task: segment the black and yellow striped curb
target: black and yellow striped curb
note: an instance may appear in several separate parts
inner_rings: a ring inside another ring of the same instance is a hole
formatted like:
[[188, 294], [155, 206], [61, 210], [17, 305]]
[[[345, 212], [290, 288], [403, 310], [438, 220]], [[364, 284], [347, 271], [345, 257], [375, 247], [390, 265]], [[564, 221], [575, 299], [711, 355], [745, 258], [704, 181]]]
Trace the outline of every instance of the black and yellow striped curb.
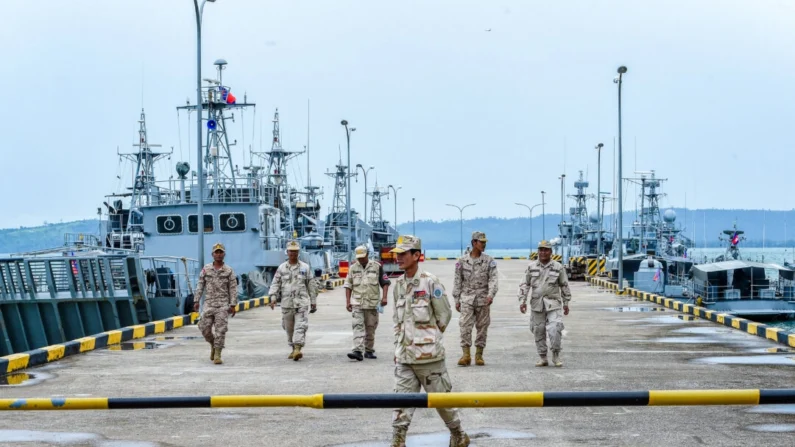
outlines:
[[[709, 310], [703, 307], [685, 303], [679, 300], [665, 297], [631, 288], [625, 288], [623, 293], [643, 300], [652, 302], [677, 311], [695, 316], [718, 324], [739, 330], [791, 347], [795, 347], [795, 334], [780, 328], [770, 326], [727, 314]], [[590, 278], [591, 284], [617, 291], [618, 285], [601, 278]]]
[[109, 398], [62, 398], [0, 399], [0, 411], [31, 410], [103, 410], [126, 409], [203, 408], [256, 407], [303, 407], [319, 409], [384, 408], [495, 408], [629, 406], [678, 406], [795, 404], [795, 389], [748, 389], [744, 390], [690, 390], [563, 392], [470, 392], [458, 393], [356, 394], [194, 396], [173, 397]]
[[[53, 362], [68, 356], [103, 348], [134, 339], [139, 339], [189, 325], [195, 322], [199, 316], [198, 312], [188, 314], [138, 325], [130, 326], [82, 338], [21, 353], [0, 357], [0, 374], [5, 374], [31, 367]], [[265, 297], [251, 299], [239, 302], [236, 307], [237, 312], [243, 311], [271, 303], [266, 295]]]

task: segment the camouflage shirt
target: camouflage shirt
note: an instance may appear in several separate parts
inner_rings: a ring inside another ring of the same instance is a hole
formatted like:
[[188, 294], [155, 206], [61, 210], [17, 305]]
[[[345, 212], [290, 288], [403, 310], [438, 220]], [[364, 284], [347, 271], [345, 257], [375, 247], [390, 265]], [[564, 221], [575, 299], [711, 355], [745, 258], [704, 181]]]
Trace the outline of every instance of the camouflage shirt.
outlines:
[[355, 307], [360, 307], [363, 309], [375, 309], [381, 300], [382, 287], [387, 286], [391, 284], [381, 265], [378, 262], [370, 260], [365, 268], [357, 260], [350, 268], [344, 287], [352, 290], [351, 297], [351, 305]]
[[211, 307], [217, 308], [233, 306], [237, 304], [237, 278], [232, 268], [225, 264], [219, 269], [215, 269], [212, 263], [205, 265], [200, 274], [195, 292], [195, 299], [200, 300], [203, 294], [205, 295], [204, 304], [204, 308]]
[[394, 291], [393, 327], [395, 336], [395, 356], [398, 363], [409, 364], [418, 364], [435, 362], [444, 359], [443, 333], [451, 320], [452, 312], [444, 287], [434, 275], [424, 271], [418, 270], [413, 278], [407, 278], [405, 274], [397, 280]]
[[487, 305], [487, 297], [494, 298], [498, 290], [498, 275], [496, 261], [488, 255], [481, 253], [480, 257], [474, 258], [469, 255], [463, 256], [455, 265], [454, 285], [452, 294], [456, 304], [463, 302], [465, 304], [477, 306], [482, 306]]
[[275, 274], [269, 290], [269, 297], [273, 299], [281, 298], [281, 308], [298, 308], [305, 307], [316, 304], [317, 290], [317, 283], [312, 278], [309, 265], [301, 261], [294, 265], [290, 265], [289, 261], [281, 264], [278, 268]]
[[559, 309], [563, 306], [567, 306], [571, 298], [571, 294], [565, 269], [559, 262], [551, 260], [545, 265], [536, 260], [530, 262], [526, 270], [525, 275], [519, 289], [519, 299], [522, 304], [527, 304], [527, 296], [531, 291], [531, 310], [539, 312]]

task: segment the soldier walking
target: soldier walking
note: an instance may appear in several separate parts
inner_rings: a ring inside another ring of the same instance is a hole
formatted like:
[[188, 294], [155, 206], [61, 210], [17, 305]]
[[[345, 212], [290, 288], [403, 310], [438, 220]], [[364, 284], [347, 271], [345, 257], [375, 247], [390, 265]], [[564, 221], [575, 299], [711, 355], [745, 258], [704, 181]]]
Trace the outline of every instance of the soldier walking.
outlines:
[[456, 309], [460, 314], [459, 322], [461, 338], [460, 344], [464, 354], [457, 363], [461, 366], [469, 366], [471, 362], [472, 327], [477, 329], [475, 364], [479, 366], [485, 365], [483, 354], [486, 344], [488, 328], [490, 324], [490, 307], [498, 289], [498, 275], [496, 261], [484, 252], [487, 241], [485, 233], [474, 231], [471, 240], [472, 249], [455, 264], [455, 271], [453, 293]]
[[534, 334], [537, 350], [541, 360], [535, 365], [541, 367], [548, 366], [547, 336], [551, 346], [553, 366], [559, 367], [563, 366], [560, 356], [563, 325], [563, 316], [569, 313], [568, 305], [571, 295], [565, 269], [559, 262], [551, 260], [552, 248], [548, 241], [544, 240], [538, 244], [538, 259], [530, 262], [526, 270], [525, 275], [519, 289], [520, 312], [524, 314], [527, 310], [527, 294], [531, 293], [531, 330]]
[[[405, 273], [397, 280], [393, 295], [393, 316], [395, 339], [395, 393], [417, 393], [423, 389], [429, 393], [451, 392], [452, 385], [446, 369], [443, 335], [451, 318], [451, 309], [444, 287], [434, 275], [419, 269], [418, 263], [421, 255], [421, 241], [417, 237], [407, 235], [399, 237], [396, 247], [391, 252], [396, 253], [399, 266]], [[437, 411], [451, 432], [450, 447], [467, 447], [471, 441], [462, 429], [457, 409], [438, 408]], [[415, 408], [402, 408], [394, 411], [392, 447], [405, 447], [406, 436]]]
[[308, 313], [314, 313], [317, 309], [316, 303], [317, 293], [316, 281], [313, 280], [309, 265], [299, 260], [300, 244], [296, 241], [290, 241], [287, 245], [288, 260], [280, 265], [275, 274], [269, 290], [270, 307], [274, 310], [277, 300], [281, 300], [282, 318], [282, 327], [287, 332], [288, 344], [292, 347], [292, 351], [288, 358], [298, 362], [303, 356], [301, 351], [305, 343], [305, 338], [308, 327]]
[[213, 262], [204, 266], [200, 274], [195, 292], [195, 298], [194, 311], [198, 312], [202, 295], [204, 295], [204, 301], [200, 321], [198, 326], [205, 339], [211, 346], [211, 352], [210, 359], [216, 364], [223, 364], [221, 353], [225, 345], [225, 336], [228, 329], [228, 317], [230, 313], [233, 318], [236, 314], [237, 296], [237, 280], [233, 269], [224, 263], [225, 253], [225, 248], [223, 244], [217, 242], [212, 249]]
[[379, 317], [377, 307], [380, 301], [381, 306], [387, 306], [387, 295], [390, 282], [380, 263], [369, 259], [367, 247], [359, 245], [354, 252], [358, 262], [352, 265], [345, 282], [346, 296], [346, 308], [348, 312], [352, 312], [353, 322], [353, 352], [346, 354], [350, 359], [360, 361], [364, 358], [376, 359], [374, 347], [375, 331], [378, 325]]

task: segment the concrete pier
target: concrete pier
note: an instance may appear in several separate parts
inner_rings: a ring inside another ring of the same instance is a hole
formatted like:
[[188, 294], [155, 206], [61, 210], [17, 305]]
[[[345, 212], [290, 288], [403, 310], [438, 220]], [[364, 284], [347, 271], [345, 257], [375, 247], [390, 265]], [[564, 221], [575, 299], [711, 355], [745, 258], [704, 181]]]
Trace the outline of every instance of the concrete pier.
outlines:
[[[577, 391], [694, 389], [784, 388], [794, 386], [795, 353], [773, 342], [625, 296], [620, 297], [582, 282], [572, 283], [571, 314], [564, 319], [563, 368], [535, 368], [535, 348], [529, 328], [529, 316], [519, 313], [516, 292], [527, 260], [499, 260], [500, 290], [493, 307], [485, 367], [457, 367], [460, 354], [457, 312], [445, 336], [447, 363], [455, 391]], [[391, 309], [382, 316], [376, 339], [377, 360], [351, 361], [345, 355], [351, 348], [351, 318], [344, 306], [344, 289], [338, 288], [318, 296], [318, 312], [311, 315], [304, 360], [295, 362], [286, 359], [290, 351], [280, 321], [280, 310], [266, 307], [239, 313], [230, 323], [223, 366], [212, 365], [208, 348], [194, 324], [139, 342], [73, 356], [42, 367], [32, 368], [5, 381], [22, 384], [0, 386], [0, 397], [111, 396], [115, 397], [240, 394], [377, 393], [393, 390]], [[133, 410], [62, 412], [6, 412], [0, 415], [0, 445], [175, 446], [219, 445], [334, 446], [387, 446], [391, 431], [391, 410], [240, 409]], [[568, 445], [792, 445], [795, 429], [795, 406], [727, 407], [631, 407], [500, 409], [465, 409], [460, 414], [475, 446]], [[434, 410], [417, 409], [407, 445], [447, 445], [444, 426]], [[422, 267], [438, 275], [451, 294], [454, 262], [429, 260]]]

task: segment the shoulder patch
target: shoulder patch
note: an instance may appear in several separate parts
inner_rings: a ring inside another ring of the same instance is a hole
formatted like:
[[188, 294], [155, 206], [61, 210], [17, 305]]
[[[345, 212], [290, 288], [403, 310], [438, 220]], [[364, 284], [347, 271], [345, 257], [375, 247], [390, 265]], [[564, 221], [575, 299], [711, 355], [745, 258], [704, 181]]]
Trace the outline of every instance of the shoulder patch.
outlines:
[[490, 267], [495, 267], [497, 266], [496, 261], [492, 260], [490, 263]]
[[433, 291], [433, 294], [434, 298], [438, 299], [441, 298], [444, 293], [441, 287], [440, 286], [436, 286]]
[[461, 266], [460, 262], [456, 262], [455, 267], [456, 269], [460, 269]]

